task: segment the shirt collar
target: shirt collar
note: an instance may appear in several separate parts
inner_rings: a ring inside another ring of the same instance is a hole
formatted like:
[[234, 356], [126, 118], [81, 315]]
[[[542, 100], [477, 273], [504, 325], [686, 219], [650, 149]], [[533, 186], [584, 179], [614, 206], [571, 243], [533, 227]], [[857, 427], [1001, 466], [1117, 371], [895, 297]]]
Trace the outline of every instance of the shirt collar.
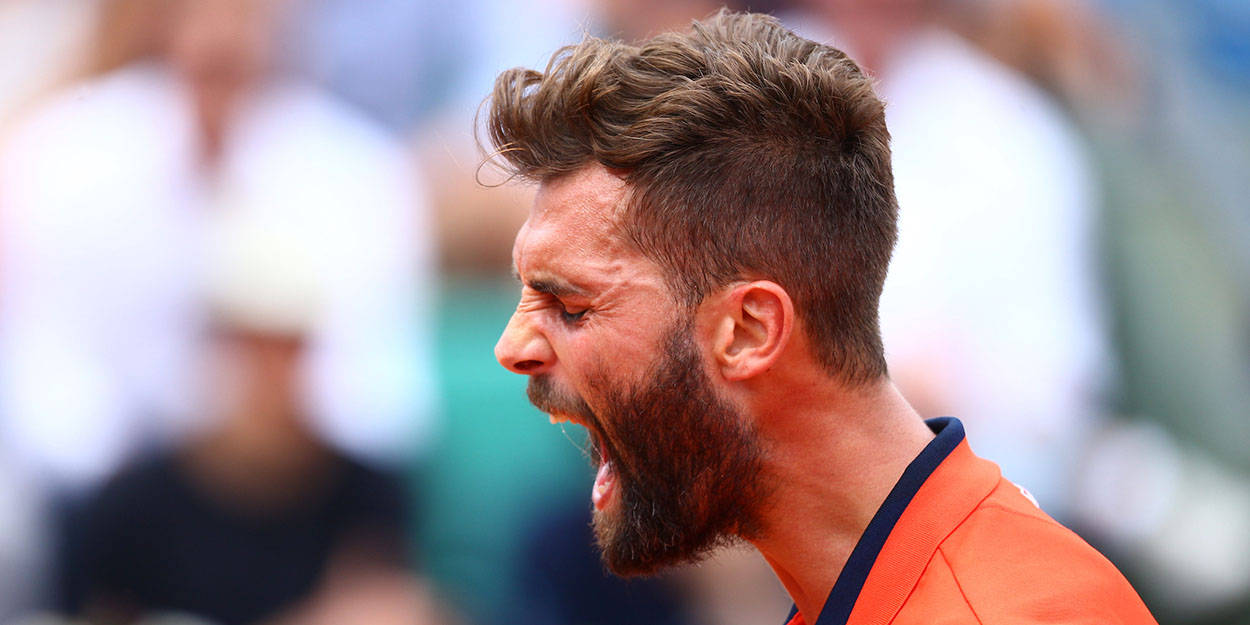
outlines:
[[[877, 511], [857, 543], [828, 597], [816, 625], [847, 625], [851, 623], [874, 622], [883, 611], [893, 616], [915, 584], [941, 540], [992, 490], [999, 477], [996, 466], [973, 455], [966, 442], [964, 429], [960, 421], [952, 417], [942, 417], [925, 421], [935, 436], [908, 466]], [[793, 607], [787, 625], [807, 625]], [[871, 604], [859, 602], [860, 597], [872, 597]]]

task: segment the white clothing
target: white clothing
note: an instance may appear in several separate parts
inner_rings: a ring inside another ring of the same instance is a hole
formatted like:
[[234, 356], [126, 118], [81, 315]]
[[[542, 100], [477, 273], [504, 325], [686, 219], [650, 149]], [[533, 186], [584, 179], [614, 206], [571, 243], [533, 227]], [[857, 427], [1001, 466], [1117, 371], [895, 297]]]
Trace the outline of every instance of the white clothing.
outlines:
[[969, 439], [980, 453], [1001, 464], [1007, 477], [1028, 487], [1054, 513], [1066, 497], [1066, 476], [1059, 470], [1095, 414], [1095, 396], [1109, 368], [1095, 295], [1094, 226], [1098, 200], [1083, 148], [1072, 126], [1049, 99], [1023, 79], [954, 36], [934, 30], [914, 39], [909, 47], [891, 60], [878, 91], [886, 101], [887, 124], [891, 131], [896, 190], [900, 206], [900, 237], [883, 293], [881, 311], [887, 357], [893, 371], [917, 366], [943, 394], [948, 407], [968, 425]]
[[179, 432], [195, 412], [198, 341], [204, 319], [204, 257], [213, 222], [229, 211], [244, 211], [316, 254], [328, 295], [324, 322], [315, 335], [309, 389], [317, 423], [334, 443], [374, 457], [392, 457], [427, 428], [432, 400], [427, 329], [432, 257], [425, 207], [414, 183], [415, 168], [398, 145], [349, 109], [306, 87], [274, 83], [251, 98], [231, 127], [220, 169], [210, 182], [198, 170], [190, 104], [174, 77], [158, 65], [136, 65], [68, 90], [23, 122], [0, 153], [0, 255], [0, 416], [7, 445], [60, 483], [83, 486], [110, 472], [137, 442]]

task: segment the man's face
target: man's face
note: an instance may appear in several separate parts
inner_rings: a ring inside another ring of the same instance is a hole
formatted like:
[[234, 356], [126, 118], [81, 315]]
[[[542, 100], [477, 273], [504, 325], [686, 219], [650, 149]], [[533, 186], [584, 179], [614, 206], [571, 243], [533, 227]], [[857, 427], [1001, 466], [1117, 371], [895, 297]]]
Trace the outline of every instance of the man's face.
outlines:
[[710, 549], [735, 537], [749, 537], [758, 532], [757, 514], [768, 493], [761, 476], [761, 452], [748, 420], [714, 390], [695, 339], [692, 314], [676, 304], [659, 267], [627, 246], [619, 235], [614, 214], [626, 192], [622, 180], [594, 165], [541, 187], [529, 219], [518, 234], [514, 251], [515, 268], [524, 285], [521, 300], [495, 350], [501, 365], [531, 377], [528, 392], [531, 401], [557, 421], [568, 420], [588, 428], [598, 471], [592, 491], [596, 532], [608, 567], [619, 575], [648, 574], [666, 566], [695, 559]]

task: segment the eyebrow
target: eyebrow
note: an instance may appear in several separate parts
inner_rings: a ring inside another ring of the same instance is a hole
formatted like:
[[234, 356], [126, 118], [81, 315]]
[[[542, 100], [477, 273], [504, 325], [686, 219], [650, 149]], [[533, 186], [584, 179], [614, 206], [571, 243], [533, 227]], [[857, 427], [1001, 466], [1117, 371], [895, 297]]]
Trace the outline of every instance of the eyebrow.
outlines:
[[586, 291], [560, 279], [556, 278], [547, 278], [549, 279], [532, 280], [527, 283], [530, 288], [536, 291], [549, 294], [557, 297], [576, 296], [587, 296]]
[[535, 291], [552, 295], [556, 297], [575, 296], [588, 296], [587, 291], [555, 276], [526, 281], [521, 278], [514, 264], [512, 268], [512, 274], [515, 279], [524, 284]]

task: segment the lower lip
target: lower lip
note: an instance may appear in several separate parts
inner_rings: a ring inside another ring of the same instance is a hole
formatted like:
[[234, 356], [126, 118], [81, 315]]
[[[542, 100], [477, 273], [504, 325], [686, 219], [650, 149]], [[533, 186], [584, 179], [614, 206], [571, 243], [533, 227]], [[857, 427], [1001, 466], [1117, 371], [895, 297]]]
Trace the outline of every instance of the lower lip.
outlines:
[[615, 489], [616, 481], [616, 476], [612, 469], [611, 462], [609, 461], [600, 465], [592, 490], [592, 502], [597, 510], [601, 510], [607, 506]]

